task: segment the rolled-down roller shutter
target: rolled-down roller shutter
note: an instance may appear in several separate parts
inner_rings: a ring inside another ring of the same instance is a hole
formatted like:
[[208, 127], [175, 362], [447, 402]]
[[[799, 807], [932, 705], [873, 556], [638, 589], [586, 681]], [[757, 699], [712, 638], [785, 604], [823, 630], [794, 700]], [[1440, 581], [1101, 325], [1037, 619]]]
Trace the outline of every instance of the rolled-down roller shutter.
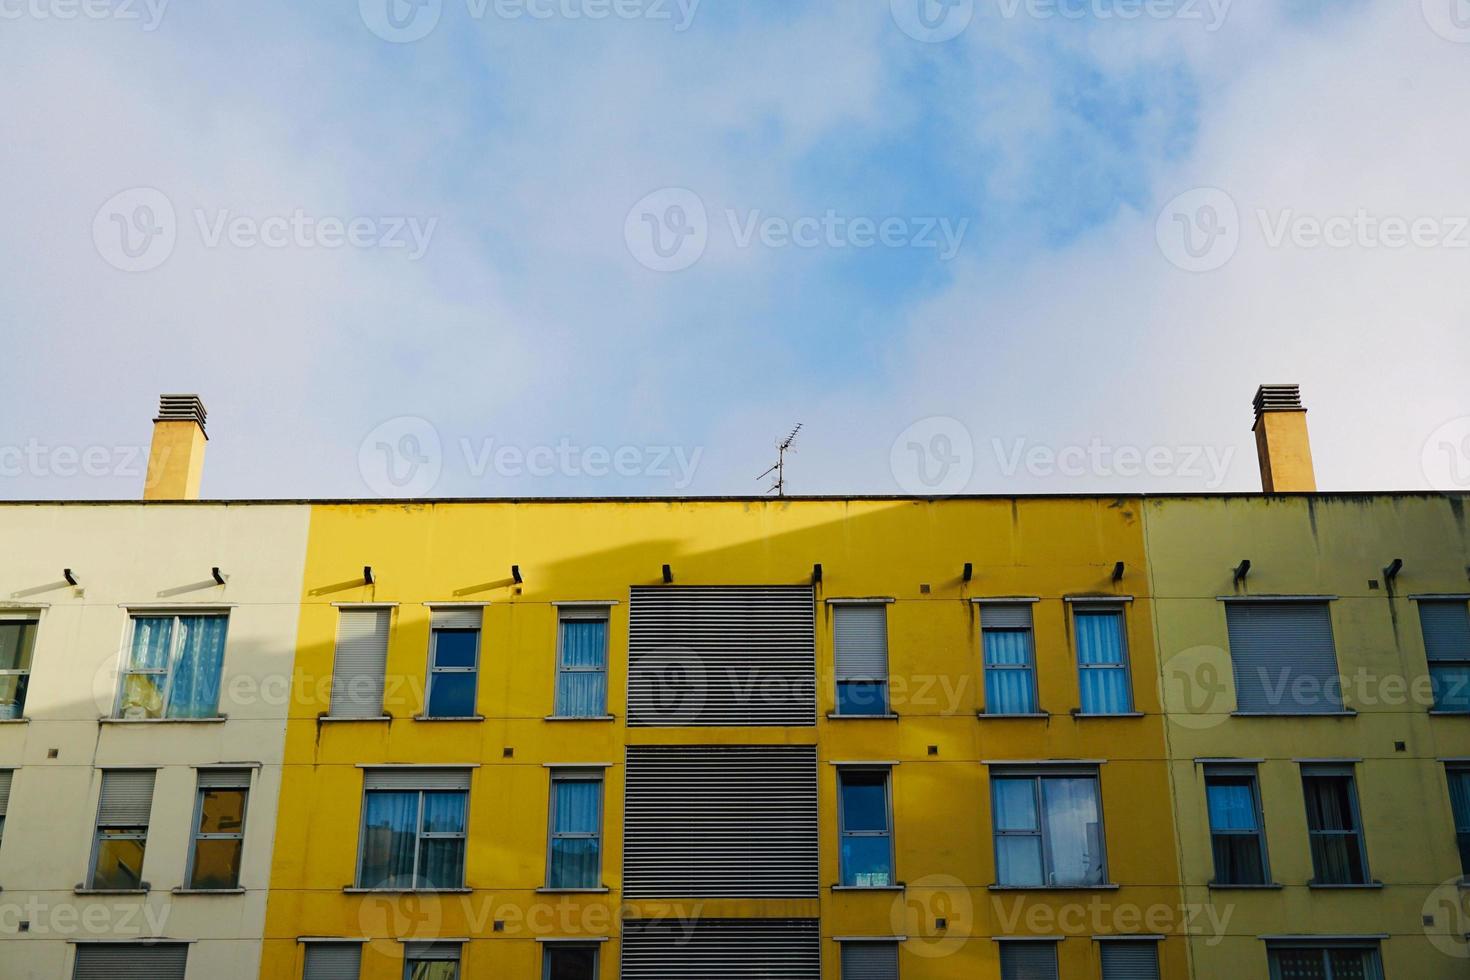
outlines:
[[460, 943], [446, 942], [408, 942], [405, 947], [405, 958], [412, 960], [454, 961], [460, 960], [461, 948]]
[[621, 980], [820, 980], [820, 921], [813, 919], [738, 919], [662, 920], [630, 920], [623, 922]]
[[1341, 686], [1328, 603], [1315, 601], [1285, 602], [1229, 602], [1226, 606], [1231, 658], [1237, 693], [1237, 711], [1248, 713], [1322, 714], [1342, 711]]
[[1421, 621], [1428, 657], [1430, 661], [1451, 660], [1470, 660], [1470, 604], [1463, 600], [1448, 601], [1438, 600], [1424, 600], [1419, 603]]
[[380, 717], [383, 713], [383, 697], [390, 610], [385, 608], [367, 609], [341, 609], [334, 661], [330, 713], [333, 717], [356, 718]]
[[226, 769], [210, 768], [198, 770], [198, 788], [203, 789], [249, 789], [251, 782], [251, 769]]
[[816, 749], [812, 746], [629, 746], [626, 753], [623, 893], [634, 898], [759, 897], [816, 897], [819, 893]]
[[1157, 943], [1153, 941], [1114, 941], [1101, 943], [1102, 974], [1103, 980], [1159, 980], [1159, 969]]
[[184, 944], [108, 944], [81, 944], [77, 945], [73, 980], [185, 980], [188, 947]]
[[888, 677], [888, 666], [886, 605], [846, 605], [834, 607], [834, 663], [836, 679], [840, 681], [886, 681]]
[[8, 809], [8, 801], [10, 793], [12, 781], [12, 771], [8, 770], [0, 770], [0, 818], [5, 817]]
[[364, 790], [412, 791], [416, 790], [437, 791], [468, 791], [470, 783], [470, 769], [435, 769], [407, 767], [396, 769], [377, 769], [367, 770], [364, 777]]
[[307, 945], [303, 980], [359, 980], [361, 961], [361, 944], [354, 942], [314, 943]]
[[981, 625], [983, 629], [1031, 629], [1033, 622], [1032, 603], [986, 603], [981, 605]]
[[103, 772], [97, 822], [99, 827], [148, 827], [156, 774], [154, 770], [113, 770]]
[[843, 942], [841, 949], [841, 980], [898, 980], [898, 948], [895, 942]]
[[634, 726], [761, 726], [814, 725], [816, 708], [813, 592], [810, 587], [634, 587], [631, 592], [630, 621], [628, 723]]
[[451, 629], [478, 630], [482, 628], [484, 618], [483, 607], [475, 606], [471, 607], [433, 607], [431, 621], [433, 629]]
[[1002, 980], [1058, 980], [1058, 961], [1056, 944], [1052, 942], [1003, 942], [1000, 947], [1001, 975]]

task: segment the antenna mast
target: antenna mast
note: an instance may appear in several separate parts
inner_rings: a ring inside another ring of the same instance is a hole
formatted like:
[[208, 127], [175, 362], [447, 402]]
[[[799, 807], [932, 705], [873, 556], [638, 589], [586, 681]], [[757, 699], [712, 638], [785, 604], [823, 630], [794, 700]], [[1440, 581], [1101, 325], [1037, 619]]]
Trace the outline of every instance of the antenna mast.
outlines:
[[756, 478], [761, 480], [774, 473], [776, 477], [774, 484], [766, 491], [769, 493], [773, 492], [780, 496], [784, 497], [785, 484], [784, 479], [784, 456], [789, 451], [795, 451], [791, 448], [797, 435], [802, 427], [799, 422], [786, 438], [777, 446], [778, 452], [778, 462]]

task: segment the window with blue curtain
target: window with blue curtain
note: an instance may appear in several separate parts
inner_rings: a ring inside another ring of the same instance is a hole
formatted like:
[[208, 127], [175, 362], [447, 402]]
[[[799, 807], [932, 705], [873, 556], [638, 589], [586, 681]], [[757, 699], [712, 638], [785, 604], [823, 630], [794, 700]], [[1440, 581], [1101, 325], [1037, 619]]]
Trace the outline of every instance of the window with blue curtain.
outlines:
[[120, 717], [137, 719], [217, 717], [228, 616], [223, 615], [133, 616], [131, 641], [121, 677], [117, 712]]
[[1450, 796], [1463, 874], [1470, 878], [1470, 767], [1452, 766], [1447, 769]]
[[1030, 715], [1038, 712], [1031, 605], [1019, 604], [984, 605], [981, 612], [981, 623], [985, 686], [985, 714], [990, 715]]
[[1205, 774], [1207, 800], [1215, 868], [1215, 885], [1263, 885], [1268, 883], [1268, 869], [1256, 774], [1253, 768], [1245, 766], [1207, 767]]
[[1133, 707], [1124, 624], [1124, 615], [1122, 609], [1099, 609], [1077, 608], [1074, 613], [1082, 713], [1100, 715], [1132, 713]]
[[603, 782], [601, 773], [565, 772], [553, 774], [551, 788], [551, 825], [548, 862], [548, 887], [556, 889], [591, 889], [601, 887], [600, 835], [602, 812]]
[[563, 612], [560, 627], [555, 713], [559, 717], [599, 717], [607, 714], [607, 659], [608, 621], [604, 613], [595, 617], [580, 614], [574, 615]]
[[466, 836], [467, 792], [463, 790], [406, 789], [370, 789], [365, 793], [358, 887], [368, 888], [401, 889], [435, 889], [458, 888], [463, 885]]
[[1435, 711], [1470, 713], [1470, 604], [1462, 600], [1420, 600], [1419, 610], [1433, 690]]

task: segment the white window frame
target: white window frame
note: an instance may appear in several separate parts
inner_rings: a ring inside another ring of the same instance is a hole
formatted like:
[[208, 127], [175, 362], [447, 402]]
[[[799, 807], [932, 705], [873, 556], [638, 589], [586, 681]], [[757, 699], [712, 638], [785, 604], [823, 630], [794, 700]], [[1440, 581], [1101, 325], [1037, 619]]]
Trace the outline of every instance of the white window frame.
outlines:
[[[234, 891], [239, 889], [241, 877], [244, 871], [245, 829], [248, 820], [253, 779], [247, 770], [242, 775], [241, 784], [234, 786], [196, 786], [194, 814], [190, 830], [190, 842], [185, 875], [185, 889], [193, 891]], [[199, 842], [210, 840], [238, 840], [241, 846], [240, 851], [241, 857], [234, 887], [225, 889], [198, 889], [193, 884]], [[205, 794], [215, 791], [238, 791], [244, 794], [240, 831], [227, 833], [216, 832], [206, 833], [200, 830]]]
[[[363, 862], [366, 855], [367, 835], [367, 798], [371, 793], [417, 793], [417, 803], [414, 828], [415, 837], [413, 866], [410, 885], [390, 887], [387, 891], [402, 892], [459, 890], [463, 888], [468, 862], [468, 848], [467, 843], [470, 820], [468, 790], [411, 789], [406, 787], [402, 789], [363, 789], [359, 830], [358, 855], [355, 888], [377, 890], [379, 886], [363, 884]], [[422, 886], [418, 885], [422, 844], [425, 840], [451, 840], [462, 840], [461, 878], [458, 885], [448, 885]], [[462, 793], [465, 798], [465, 830], [461, 832], [428, 832], [423, 831], [424, 795], [432, 792], [451, 792]]]
[[[478, 704], [479, 678], [481, 660], [482, 630], [454, 627], [431, 627], [430, 641], [428, 655], [428, 673], [423, 708], [425, 717], [439, 719], [473, 718], [477, 709], [473, 706]], [[431, 712], [432, 699], [436, 675], [445, 674], [468, 674], [475, 678], [471, 715], [465, 716], [437, 715]], [[458, 633], [474, 633], [475, 637], [473, 665], [467, 667], [442, 667], [437, 664], [438, 642], [440, 634], [445, 632]]]
[[541, 974], [542, 980], [550, 980], [551, 975], [552, 955], [554, 951], [570, 949], [577, 950], [591, 950], [593, 954], [592, 976], [594, 980], [600, 975], [601, 963], [601, 943], [593, 941], [580, 941], [552, 942], [541, 942], [542, 950], [542, 967]]
[[[611, 607], [601, 604], [565, 605], [557, 607], [556, 644], [556, 676], [553, 694], [553, 718], [604, 718], [608, 715], [611, 635], [610, 619]], [[599, 668], [569, 667], [564, 662], [564, 641], [563, 624], [573, 621], [598, 621], [604, 624], [603, 666]], [[561, 678], [563, 674], [587, 674], [600, 673], [604, 678], [601, 712], [593, 714], [570, 714], [561, 701]]]
[[[991, 767], [992, 830], [997, 877], [999, 878], [999, 841], [1006, 837], [1039, 838], [1041, 847], [1041, 869], [1043, 880], [1039, 886], [996, 881], [1001, 888], [1030, 889], [1084, 889], [1110, 886], [1111, 882], [1100, 768], [1093, 766], [1053, 767], [1019, 766]], [[1101, 865], [1101, 880], [1098, 884], [1055, 883], [1050, 879], [1056, 874], [1052, 867], [1051, 844], [1047, 832], [1045, 800], [1041, 792], [1041, 781], [1049, 779], [1087, 778], [1093, 781], [1097, 803]], [[1002, 830], [995, 825], [998, 814], [994, 802], [994, 782], [1002, 779], [1031, 781], [1037, 816], [1037, 829], [1033, 831]]]
[[[29, 679], [33, 670], [35, 645], [39, 632], [39, 617], [28, 613], [19, 615], [0, 614], [0, 626], [12, 625], [22, 627], [29, 626], [33, 627], [30, 666], [24, 668], [0, 669], [0, 677], [15, 677], [23, 679], [29, 697]], [[25, 705], [21, 704], [14, 719], [8, 720], [18, 720], [25, 717]]]
[[[604, 770], [573, 767], [552, 767], [550, 771], [550, 783], [545, 880], [547, 889], [555, 891], [602, 891], [603, 839], [606, 805], [606, 783]], [[596, 782], [599, 786], [599, 798], [597, 828], [593, 833], [558, 834], [555, 829], [558, 800], [558, 784], [563, 782]], [[596, 841], [599, 874], [597, 883], [589, 886], [573, 886], [569, 888], [552, 885], [552, 871], [554, 860], [554, 844], [558, 839]]]
[[[1070, 603], [1073, 632], [1074, 656], [1078, 669], [1079, 714], [1084, 717], [1121, 717], [1134, 714], [1137, 709], [1131, 663], [1132, 657], [1128, 634], [1128, 604], [1120, 600], [1117, 604], [1106, 602]], [[1077, 625], [1079, 616], [1109, 614], [1116, 616], [1119, 624], [1122, 664], [1083, 664], [1081, 657], [1081, 635]], [[1080, 703], [1086, 685], [1081, 682], [1088, 670], [1101, 671], [1119, 671], [1123, 672], [1128, 703], [1122, 712], [1104, 712], [1088, 711]]]
[[[858, 890], [865, 889], [891, 889], [897, 887], [896, 857], [893, 798], [893, 771], [891, 766], [877, 765], [844, 765], [837, 768], [838, 784], [837, 789], [839, 844], [839, 880], [842, 888]], [[851, 831], [847, 830], [843, 788], [847, 778], [854, 775], [882, 775], [885, 795], [885, 830], [881, 832], [875, 831]], [[888, 843], [888, 869], [890, 880], [887, 885], [863, 885], [847, 883], [847, 871], [841, 859], [841, 843], [850, 837], [873, 838], [877, 837], [886, 839]]]
[[[156, 718], [148, 717], [139, 720], [155, 721], [167, 719], [172, 699], [174, 681], [181, 657], [183, 631], [179, 620], [186, 618], [220, 618], [225, 620], [225, 643], [228, 648], [230, 625], [230, 610], [214, 608], [195, 610], [133, 608], [128, 611], [128, 624], [119, 667], [112, 718], [123, 719], [123, 702], [129, 676], [165, 676], [160, 713]], [[157, 619], [168, 618], [172, 620], [169, 642], [169, 661], [166, 670], [133, 670], [131, 666], [137, 622], [141, 618]], [[222, 693], [224, 688], [224, 661], [222, 657], [218, 682]], [[213, 715], [198, 720], [221, 717], [217, 700]]]

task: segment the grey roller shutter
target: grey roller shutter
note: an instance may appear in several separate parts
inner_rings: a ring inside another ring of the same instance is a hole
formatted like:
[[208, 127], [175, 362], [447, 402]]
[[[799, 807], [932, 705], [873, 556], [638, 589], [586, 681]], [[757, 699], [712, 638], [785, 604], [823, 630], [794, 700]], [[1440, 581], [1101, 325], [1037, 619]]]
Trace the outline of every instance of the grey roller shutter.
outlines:
[[333, 717], [354, 718], [371, 718], [383, 715], [383, 695], [390, 613], [389, 609], [341, 609], [334, 663], [330, 713]]
[[148, 827], [156, 773], [152, 770], [113, 770], [103, 772], [98, 813], [98, 827]]
[[1056, 944], [1051, 942], [1003, 942], [1000, 946], [1001, 974], [1002, 980], [1058, 980], [1058, 966]]
[[628, 898], [749, 897], [815, 897], [819, 895], [816, 749], [812, 746], [628, 746], [625, 781], [623, 890]]
[[1102, 980], [1159, 980], [1159, 969], [1157, 945], [1151, 941], [1115, 941], [1101, 943]]
[[621, 976], [623, 980], [820, 980], [821, 942], [818, 919], [735, 919], [661, 920], [630, 920], [623, 922]]
[[483, 624], [483, 607], [433, 607], [431, 620], [433, 629], [453, 629], [480, 630]]
[[456, 961], [460, 959], [461, 950], [459, 943], [437, 942], [410, 942], [405, 944], [405, 957], [409, 959], [445, 961]]
[[468, 791], [470, 783], [470, 769], [431, 769], [405, 768], [401, 769], [389, 769], [367, 770], [364, 777], [364, 790], [387, 790], [410, 791], [420, 790], [441, 791]]
[[303, 980], [359, 980], [361, 961], [361, 945], [354, 942], [335, 943], [312, 943], [307, 945]]
[[11, 788], [13, 771], [7, 770], [0, 770], [0, 817], [6, 816], [8, 807], [8, 801]]
[[898, 980], [898, 948], [896, 943], [874, 942], [844, 942], [841, 948], [841, 980]]
[[251, 771], [247, 769], [211, 769], [198, 770], [198, 788], [203, 789], [249, 789], [251, 782]]
[[1470, 660], [1470, 604], [1463, 600], [1453, 601], [1420, 601], [1419, 608], [1426, 649], [1429, 660]]
[[188, 948], [183, 944], [77, 944], [73, 980], [184, 980]]
[[631, 590], [630, 617], [628, 724], [632, 726], [764, 726], [815, 725], [814, 599], [811, 587], [636, 587]]
[[1008, 603], [1006, 604], [982, 604], [981, 609], [981, 626], [985, 629], [1031, 629], [1033, 621], [1032, 603]]
[[840, 681], [888, 680], [888, 668], [886, 605], [844, 605], [834, 607], [834, 654], [836, 678]]
[[1324, 602], [1231, 602], [1226, 604], [1231, 657], [1237, 692], [1237, 711], [1248, 713], [1320, 714], [1342, 711], [1341, 685], [1328, 604]]

